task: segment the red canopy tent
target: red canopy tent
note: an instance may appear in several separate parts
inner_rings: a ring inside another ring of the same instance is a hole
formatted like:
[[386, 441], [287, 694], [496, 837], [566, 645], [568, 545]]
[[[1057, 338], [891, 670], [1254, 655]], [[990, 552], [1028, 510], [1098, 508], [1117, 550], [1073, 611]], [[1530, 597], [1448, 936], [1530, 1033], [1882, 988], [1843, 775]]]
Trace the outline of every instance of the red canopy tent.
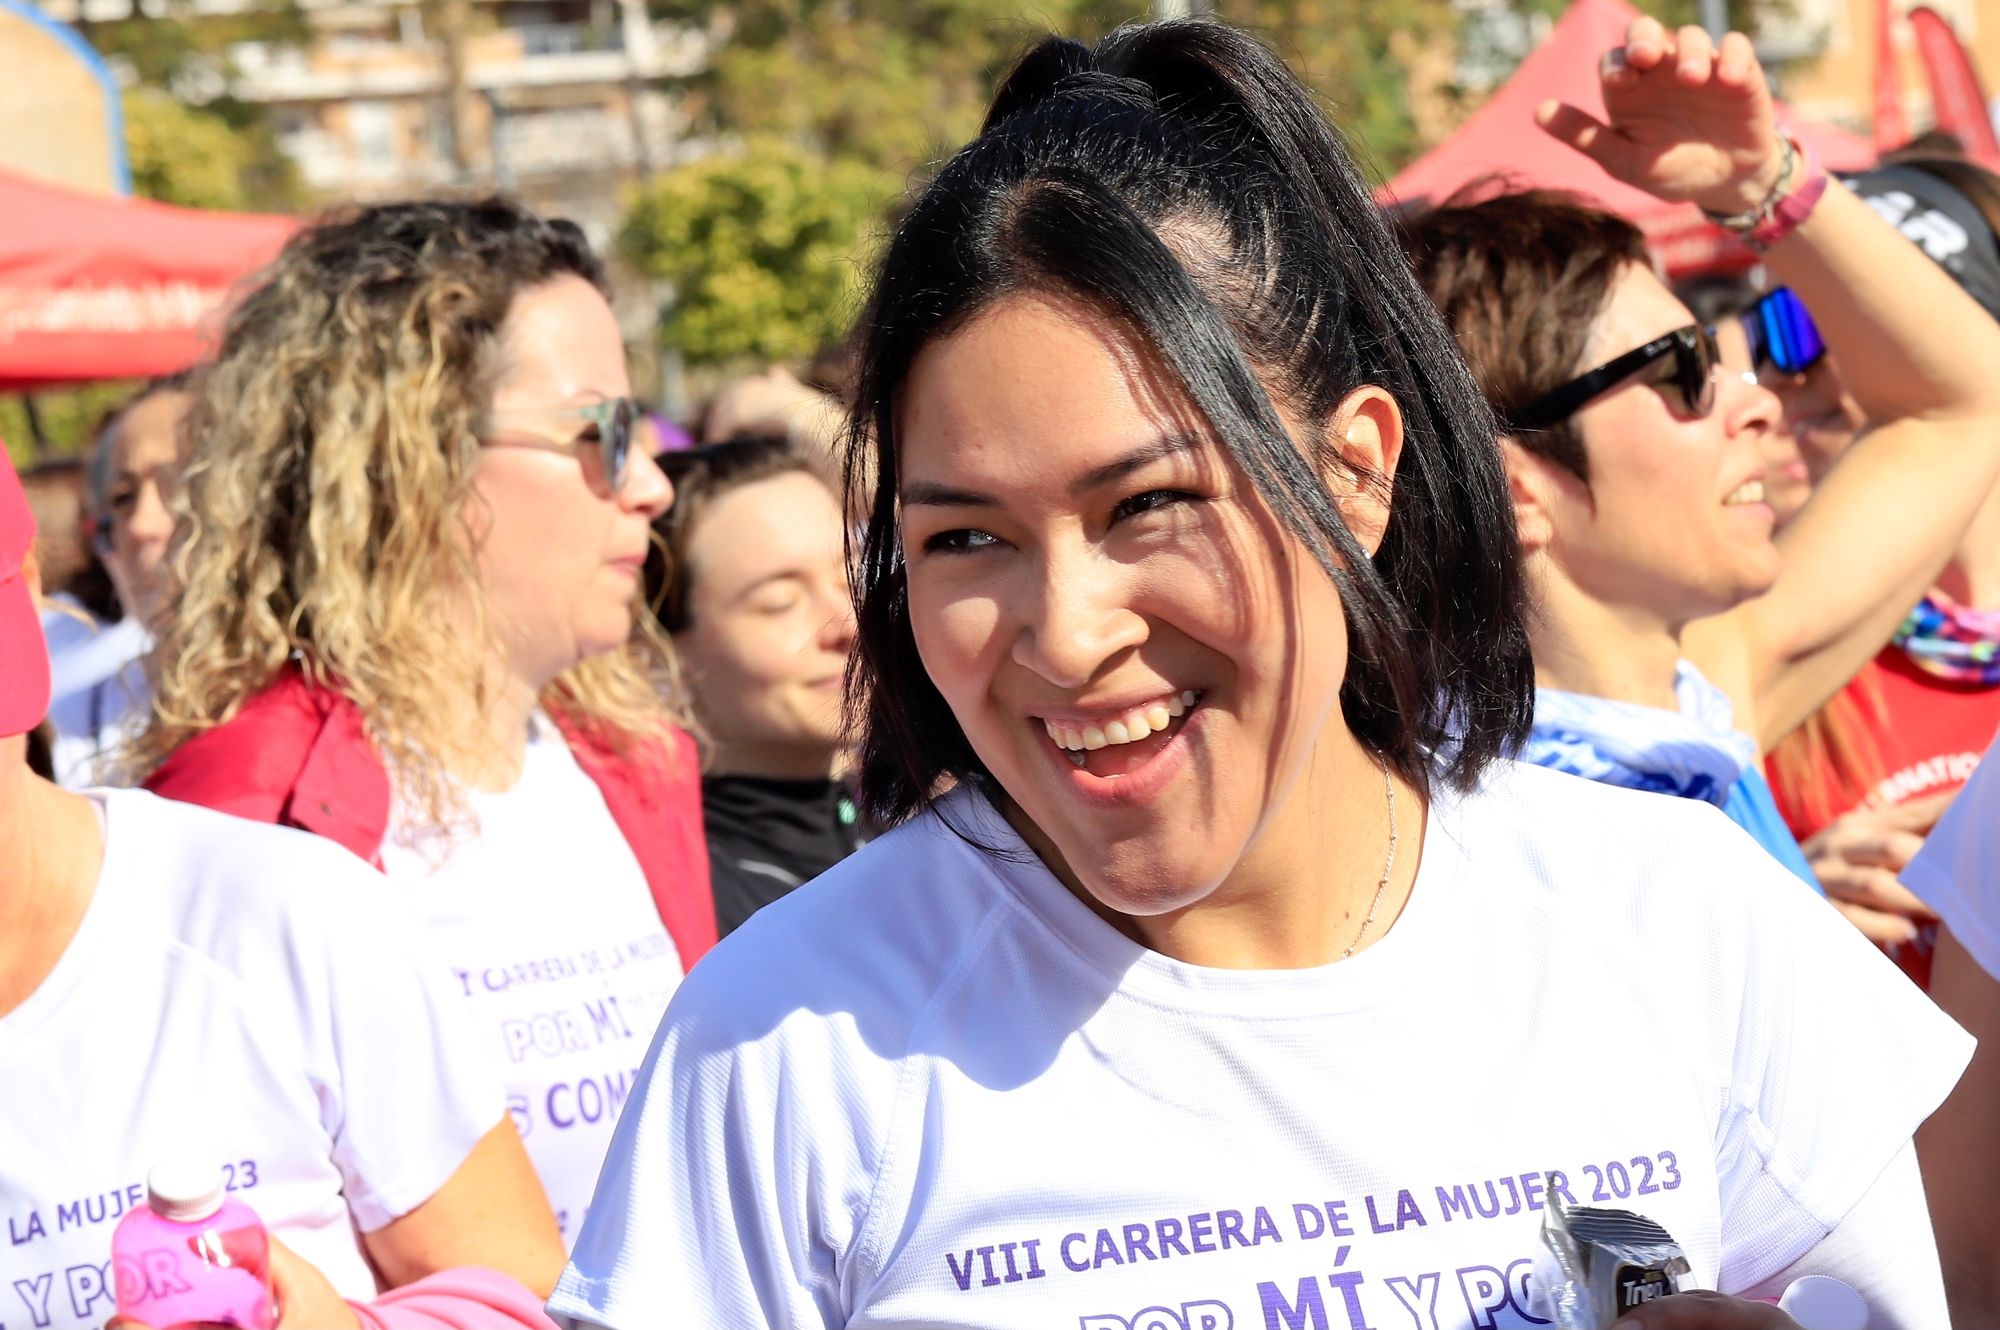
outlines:
[[[1550, 188], [1577, 193], [1638, 224], [1674, 276], [1751, 264], [1755, 256], [1719, 229], [1707, 223], [1692, 205], [1670, 205], [1608, 176], [1592, 161], [1543, 133], [1534, 122], [1535, 109], [1549, 98], [1567, 102], [1601, 118], [1605, 114], [1598, 68], [1605, 51], [1623, 44], [1625, 30], [1639, 12], [1623, 0], [1576, 0], [1545, 39], [1486, 103], [1443, 142], [1390, 180], [1379, 196], [1386, 205], [1417, 206], [1439, 203], [1469, 186], [1492, 182], [1494, 189]], [[1862, 169], [1874, 162], [1874, 150], [1867, 138], [1796, 118], [1780, 105], [1779, 122], [1832, 170]]]
[[91, 195], [0, 172], [0, 390], [36, 389], [85, 380], [147, 376], [177, 370], [197, 360], [215, 329], [210, 324], [236, 282], [274, 256], [298, 224], [287, 217], [204, 212], [133, 198]]

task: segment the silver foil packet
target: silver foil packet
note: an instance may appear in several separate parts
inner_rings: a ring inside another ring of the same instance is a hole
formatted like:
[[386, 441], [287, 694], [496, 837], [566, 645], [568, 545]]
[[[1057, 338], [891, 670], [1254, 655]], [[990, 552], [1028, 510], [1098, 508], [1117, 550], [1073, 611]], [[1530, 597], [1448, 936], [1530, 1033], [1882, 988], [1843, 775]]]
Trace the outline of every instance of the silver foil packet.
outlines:
[[1551, 1196], [1543, 1219], [1542, 1238], [1545, 1250], [1535, 1262], [1541, 1314], [1560, 1330], [1607, 1330], [1624, 1314], [1645, 1303], [1680, 1292], [1692, 1268], [1683, 1251], [1662, 1226], [1647, 1217], [1629, 1211], [1564, 1205], [1559, 1197]]

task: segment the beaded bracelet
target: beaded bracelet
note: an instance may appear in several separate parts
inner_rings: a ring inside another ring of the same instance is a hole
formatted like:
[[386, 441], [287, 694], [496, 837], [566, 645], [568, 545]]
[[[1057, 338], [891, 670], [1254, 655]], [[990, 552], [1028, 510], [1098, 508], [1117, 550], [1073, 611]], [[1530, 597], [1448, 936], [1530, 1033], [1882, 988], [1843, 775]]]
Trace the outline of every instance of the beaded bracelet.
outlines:
[[[1768, 196], [1755, 208], [1733, 215], [1721, 215], [1702, 210], [1709, 220], [1738, 236], [1755, 251], [1765, 251], [1807, 220], [1827, 188], [1828, 177], [1808, 147], [1803, 147], [1788, 135], [1781, 138], [1784, 154], [1780, 175]], [[1785, 184], [1793, 178], [1796, 169], [1802, 176], [1800, 184], [1785, 193]]]

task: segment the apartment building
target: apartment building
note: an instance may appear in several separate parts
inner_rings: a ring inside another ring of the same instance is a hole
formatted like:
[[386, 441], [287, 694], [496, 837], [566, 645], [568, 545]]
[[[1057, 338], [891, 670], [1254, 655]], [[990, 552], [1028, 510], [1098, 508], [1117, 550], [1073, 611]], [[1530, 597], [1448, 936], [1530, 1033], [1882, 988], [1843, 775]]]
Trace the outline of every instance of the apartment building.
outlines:
[[[268, 108], [281, 145], [315, 193], [328, 200], [362, 200], [441, 190], [500, 188], [583, 222], [601, 243], [615, 224], [625, 186], [645, 173], [674, 163], [698, 147], [689, 143], [670, 81], [698, 70], [710, 46], [706, 33], [651, 21], [638, 0], [300, 0], [313, 37], [304, 46], [240, 43], [204, 87], [178, 90], [197, 99], [223, 91]], [[55, 19], [116, 20], [160, 0], [42, 0], [42, 9]], [[246, 8], [255, 0], [192, 0], [195, 15], [220, 15]]]

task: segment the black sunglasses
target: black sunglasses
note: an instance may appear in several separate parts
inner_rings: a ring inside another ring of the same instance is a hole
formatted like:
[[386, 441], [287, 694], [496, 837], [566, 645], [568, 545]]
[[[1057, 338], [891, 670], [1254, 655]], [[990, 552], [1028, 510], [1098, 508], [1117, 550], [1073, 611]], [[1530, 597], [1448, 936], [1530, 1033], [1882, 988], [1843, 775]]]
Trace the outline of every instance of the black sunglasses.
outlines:
[[1705, 416], [1713, 406], [1718, 355], [1712, 330], [1692, 324], [1666, 334], [1566, 382], [1535, 399], [1515, 415], [1511, 423], [1519, 429], [1545, 429], [1567, 419], [1597, 397], [1671, 355], [1671, 368], [1653, 385], [1674, 390], [1681, 413], [1693, 417]]

